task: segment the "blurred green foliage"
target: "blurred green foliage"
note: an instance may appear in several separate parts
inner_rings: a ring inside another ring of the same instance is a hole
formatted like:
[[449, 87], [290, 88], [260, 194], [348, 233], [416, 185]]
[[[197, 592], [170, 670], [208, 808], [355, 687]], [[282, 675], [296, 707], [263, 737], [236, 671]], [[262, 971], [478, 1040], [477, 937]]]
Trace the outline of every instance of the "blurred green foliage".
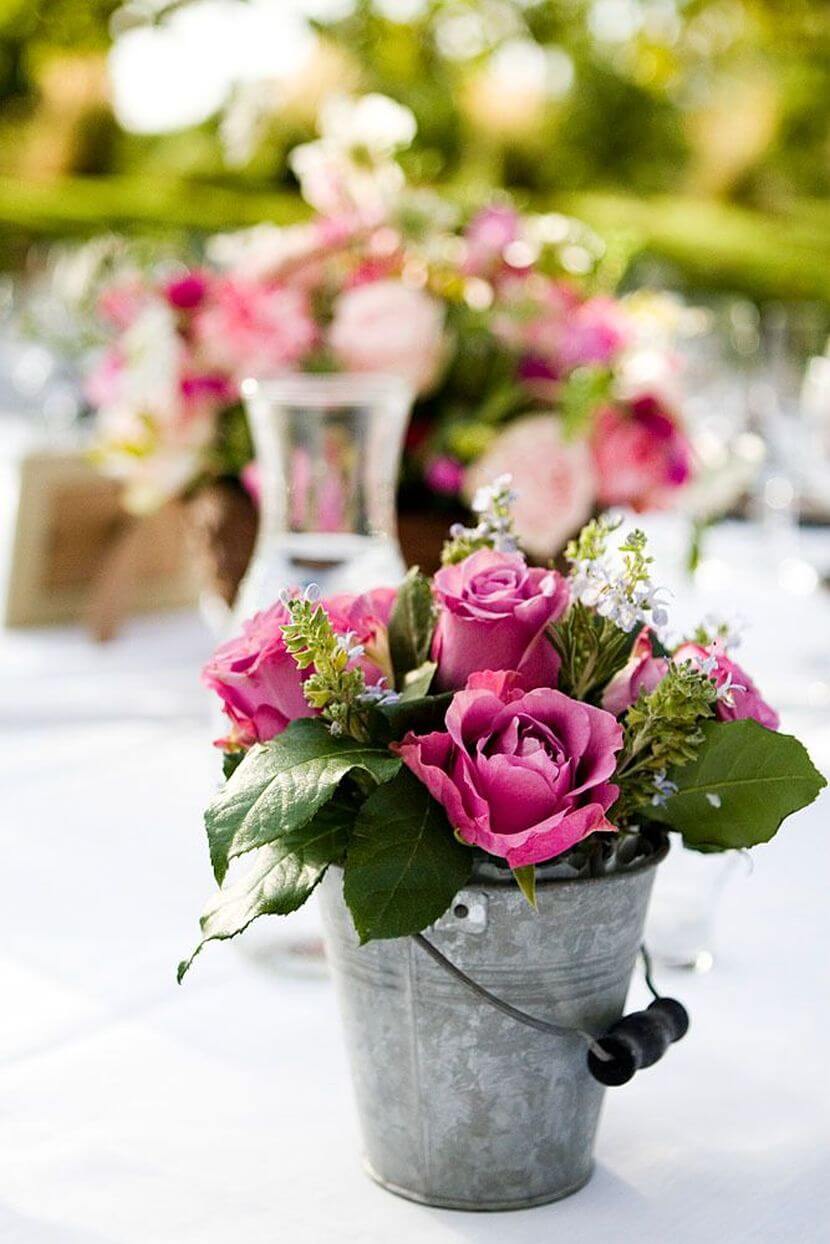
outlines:
[[[492, 185], [507, 185], [526, 205], [562, 205], [606, 233], [627, 232], [697, 286], [732, 286], [760, 296], [828, 296], [830, 278], [830, 7], [828, 0], [431, 0], [403, 5], [386, 0], [356, 0], [344, 17], [316, 23], [323, 50], [337, 61], [345, 90], [381, 90], [411, 107], [419, 121], [419, 138], [403, 159], [413, 180], [441, 182], [463, 201], [479, 198]], [[113, 0], [0, 0], [0, 263], [19, 254], [21, 238], [107, 228], [223, 228], [262, 218], [287, 219], [301, 211], [284, 158], [289, 147], [313, 135], [313, 86], [274, 91], [273, 110], [248, 158], [234, 169], [225, 161], [217, 118], [189, 130], [157, 136], [126, 135], [115, 126], [108, 104], [104, 56], [114, 13], [118, 29], [141, 20], [165, 21], [165, 4], [159, 0], [120, 6]]]

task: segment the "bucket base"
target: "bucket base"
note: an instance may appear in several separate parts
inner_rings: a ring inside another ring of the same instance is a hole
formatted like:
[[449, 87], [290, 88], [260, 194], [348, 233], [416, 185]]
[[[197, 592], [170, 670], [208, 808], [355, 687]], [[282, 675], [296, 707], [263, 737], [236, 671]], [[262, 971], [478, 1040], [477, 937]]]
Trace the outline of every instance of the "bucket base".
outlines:
[[429, 1196], [384, 1180], [374, 1169], [365, 1157], [363, 1163], [364, 1169], [372, 1180], [386, 1190], [404, 1199], [420, 1204], [437, 1208], [482, 1213], [512, 1211], [532, 1208], [552, 1203], [565, 1198], [577, 1192], [587, 1184], [594, 1172], [593, 1161], [584, 1178], [563, 1189], [548, 1195], [484, 1204]]

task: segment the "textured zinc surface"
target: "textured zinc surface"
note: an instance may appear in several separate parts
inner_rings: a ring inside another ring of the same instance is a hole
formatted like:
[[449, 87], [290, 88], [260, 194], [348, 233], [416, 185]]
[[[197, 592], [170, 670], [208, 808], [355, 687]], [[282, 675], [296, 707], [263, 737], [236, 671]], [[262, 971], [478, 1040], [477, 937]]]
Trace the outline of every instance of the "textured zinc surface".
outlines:
[[[493, 1210], [541, 1204], [577, 1190], [590, 1177], [595, 1134], [604, 1091], [586, 1069], [586, 1043], [580, 1036], [543, 1034], [502, 1014], [451, 977], [410, 938], [373, 942], [360, 949], [342, 895], [342, 873], [331, 868], [321, 888], [328, 953], [338, 990], [369, 1171], [382, 1185], [413, 1199], [446, 1207]], [[539, 883], [537, 913], [530, 910], [516, 886], [475, 881], [457, 897], [453, 909], [426, 934], [444, 955], [491, 992], [533, 1015], [600, 1034], [622, 1014], [654, 875], [653, 863], [627, 873], [587, 880]]]

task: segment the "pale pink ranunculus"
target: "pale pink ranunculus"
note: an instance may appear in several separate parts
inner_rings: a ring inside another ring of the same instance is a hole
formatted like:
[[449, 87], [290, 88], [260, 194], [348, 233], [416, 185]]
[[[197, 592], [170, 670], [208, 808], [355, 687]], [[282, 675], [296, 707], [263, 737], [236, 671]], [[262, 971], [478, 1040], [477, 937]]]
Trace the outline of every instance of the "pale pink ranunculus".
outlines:
[[655, 656], [650, 631], [644, 627], [637, 636], [627, 663], [608, 683], [602, 697], [602, 707], [616, 716], [620, 716], [637, 700], [641, 692], [648, 694], [661, 682], [667, 671], [669, 662], [666, 658]]
[[535, 557], [542, 559], [556, 555], [591, 516], [596, 498], [596, 480], [592, 456], [586, 442], [579, 440], [565, 441], [559, 420], [554, 414], [540, 414], [517, 419], [500, 433], [481, 457], [466, 472], [463, 490], [465, 497], [471, 498], [480, 486], [504, 474], [510, 474], [517, 497], [512, 510], [516, 532], [523, 547]]
[[710, 676], [718, 689], [728, 687], [727, 697], [719, 699], [715, 705], [715, 715], [718, 720], [729, 721], [752, 719], [771, 730], [777, 730], [779, 726], [779, 715], [763, 698], [757, 687], [743, 668], [727, 656], [721, 641], [717, 640], [707, 645], [690, 642], [682, 644], [673, 654], [673, 660], [678, 663], [687, 661], [697, 668], [710, 658], [714, 657], [715, 665]]
[[421, 289], [410, 288], [394, 278], [358, 285], [340, 294], [335, 302], [332, 322], [329, 331], [329, 343], [340, 364], [349, 371], [397, 375], [406, 380], [416, 395], [422, 395], [433, 387], [445, 360], [444, 309], [440, 302]]
[[[280, 602], [244, 622], [239, 635], [219, 646], [202, 672], [203, 683], [220, 696], [224, 711], [232, 724], [229, 736], [216, 742], [220, 746], [248, 747], [257, 742], [265, 742], [282, 732], [292, 720], [316, 715], [303, 696], [302, 684], [314, 668], [300, 672], [292, 656], [287, 652], [281, 628], [291, 619], [287, 608]], [[395, 594], [394, 589], [381, 589], [361, 596], [340, 594], [323, 602], [337, 634], [353, 633], [355, 643], [365, 646], [365, 654], [357, 662], [371, 686], [389, 673], [388, 643], [386, 629]]]
[[527, 691], [515, 673], [487, 671], [472, 675], [465, 689], [456, 693], [446, 715], [446, 730], [419, 736], [411, 733], [392, 748], [446, 811], [453, 829], [466, 842], [504, 859], [513, 868], [550, 861], [594, 832], [615, 830], [606, 815], [620, 791], [611, 781], [623, 739], [621, 727], [610, 712], [579, 702], [550, 687]]
[[629, 506], [638, 511], [663, 508], [670, 503], [677, 489], [683, 486], [691, 476], [691, 447], [677, 420], [652, 397], [642, 397], [625, 406], [608, 405], [599, 412], [594, 423], [591, 445], [598, 482], [598, 499], [602, 506]]
[[529, 686], [551, 686], [556, 682], [560, 661], [545, 632], [548, 625], [563, 615], [570, 602], [567, 583], [557, 571], [529, 567], [521, 554], [482, 549], [456, 564], [442, 567], [434, 576], [433, 587], [440, 610], [433, 640], [432, 657], [437, 663], [437, 684], [443, 690], [456, 690], [463, 687], [471, 673], [485, 669], [519, 671]]
[[225, 372], [239, 382], [246, 377], [269, 378], [294, 368], [314, 346], [317, 332], [306, 293], [298, 288], [227, 277], [215, 282], [205, 305], [196, 311], [193, 322], [194, 338], [209, 368]]

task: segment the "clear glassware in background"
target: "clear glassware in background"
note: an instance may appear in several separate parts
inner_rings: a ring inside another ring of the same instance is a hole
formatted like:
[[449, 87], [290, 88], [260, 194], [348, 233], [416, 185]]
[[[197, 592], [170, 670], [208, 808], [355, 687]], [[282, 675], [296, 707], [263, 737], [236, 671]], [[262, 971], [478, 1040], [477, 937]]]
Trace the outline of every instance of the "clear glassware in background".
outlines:
[[715, 962], [717, 917], [724, 889], [740, 868], [742, 860], [738, 852], [702, 853], [686, 850], [675, 844], [658, 871], [650, 905], [644, 940], [654, 959], [664, 967], [685, 969], [701, 972], [709, 971]]
[[398, 377], [366, 374], [298, 374], [267, 382], [246, 381], [243, 390], [255, 445], [260, 494], [260, 529], [252, 560], [241, 586], [234, 613], [237, 621], [274, 602], [283, 587], [318, 584], [323, 595], [397, 584], [406, 571], [397, 538], [395, 501], [402, 446], [412, 398], [408, 385]]
[[[246, 381], [243, 390], [255, 445], [260, 491], [260, 527], [254, 553], [234, 607], [234, 630], [249, 615], [276, 602], [282, 588], [318, 585], [324, 597], [341, 592], [357, 593], [383, 585], [396, 586], [406, 571], [397, 537], [396, 494], [403, 440], [412, 399], [408, 385], [397, 377], [366, 374], [298, 374], [267, 382]], [[319, 976], [325, 968], [316, 906], [310, 903], [288, 930], [253, 926], [253, 936], [240, 941], [242, 952], [264, 967], [290, 975]]]
[[803, 399], [805, 377], [811, 360], [824, 352], [830, 328], [829, 310], [820, 303], [773, 303], [762, 308], [760, 320], [760, 346], [758, 364], [750, 391], [751, 414], [767, 445], [768, 455], [755, 503], [756, 514], [763, 528], [764, 542], [778, 586], [796, 595], [809, 595], [818, 587], [819, 575], [803, 552], [798, 526], [819, 471], [820, 457], [816, 462], [814, 428], [806, 417]]
[[[690, 312], [688, 329], [680, 336], [677, 349], [682, 361], [683, 411], [696, 456], [696, 480], [686, 493], [684, 508], [694, 522], [705, 523], [718, 519], [732, 511], [753, 487], [765, 457], [764, 441], [749, 424], [749, 392], [759, 346], [759, 314], [753, 303], [742, 298], [716, 298]], [[710, 554], [702, 571], [720, 578], [729, 568], [714, 565]]]

